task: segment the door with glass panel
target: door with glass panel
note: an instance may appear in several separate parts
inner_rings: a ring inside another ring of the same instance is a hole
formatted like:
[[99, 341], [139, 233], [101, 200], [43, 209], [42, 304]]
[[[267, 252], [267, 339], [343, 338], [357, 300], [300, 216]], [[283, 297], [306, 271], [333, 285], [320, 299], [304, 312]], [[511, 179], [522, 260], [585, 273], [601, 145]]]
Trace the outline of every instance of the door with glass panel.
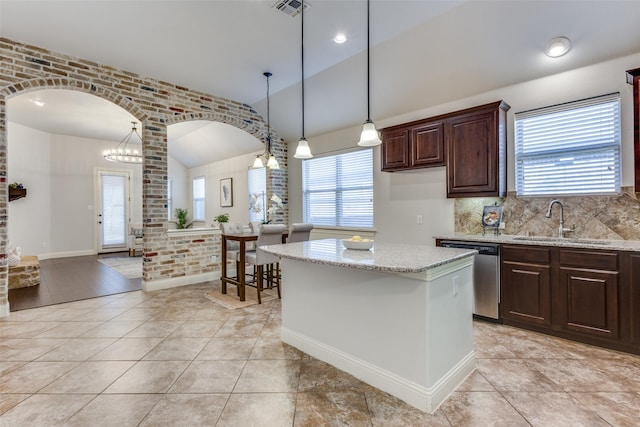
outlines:
[[97, 223], [99, 231], [98, 236], [98, 253], [122, 251], [127, 250], [128, 221], [129, 215], [129, 189], [130, 177], [129, 172], [98, 171], [98, 198]]

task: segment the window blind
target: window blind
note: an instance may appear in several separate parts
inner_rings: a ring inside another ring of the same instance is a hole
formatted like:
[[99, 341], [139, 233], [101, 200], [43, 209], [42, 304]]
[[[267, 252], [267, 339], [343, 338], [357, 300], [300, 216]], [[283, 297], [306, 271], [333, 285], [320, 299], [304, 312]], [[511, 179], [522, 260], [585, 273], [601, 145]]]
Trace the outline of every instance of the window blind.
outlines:
[[203, 177], [193, 178], [193, 221], [205, 221], [205, 178]]
[[249, 205], [249, 222], [260, 221], [265, 221], [266, 217], [265, 214], [266, 192], [266, 168], [252, 168], [248, 170], [248, 183]]
[[172, 220], [173, 218], [173, 180], [172, 178], [168, 178], [167, 187], [167, 202], [168, 216], [168, 220]]
[[366, 149], [347, 153], [310, 159], [303, 161], [303, 215], [304, 221], [317, 225], [368, 228], [373, 227], [373, 149]]
[[515, 137], [516, 193], [523, 196], [554, 195], [604, 194], [619, 193], [621, 183], [620, 148], [621, 144], [620, 117], [620, 100], [619, 93], [611, 94], [519, 113], [515, 113]]

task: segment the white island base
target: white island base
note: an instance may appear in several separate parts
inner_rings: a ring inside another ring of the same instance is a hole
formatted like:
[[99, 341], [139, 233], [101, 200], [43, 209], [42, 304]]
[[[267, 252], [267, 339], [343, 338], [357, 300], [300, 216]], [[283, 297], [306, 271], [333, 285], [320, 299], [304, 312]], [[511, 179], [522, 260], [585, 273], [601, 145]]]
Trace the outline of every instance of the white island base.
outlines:
[[387, 392], [424, 411], [433, 413], [475, 368], [472, 327], [472, 269], [473, 255], [468, 256], [416, 273], [386, 272], [362, 268], [331, 265], [283, 257], [280, 263], [282, 271], [282, 340], [308, 354], [332, 365], [375, 387]]

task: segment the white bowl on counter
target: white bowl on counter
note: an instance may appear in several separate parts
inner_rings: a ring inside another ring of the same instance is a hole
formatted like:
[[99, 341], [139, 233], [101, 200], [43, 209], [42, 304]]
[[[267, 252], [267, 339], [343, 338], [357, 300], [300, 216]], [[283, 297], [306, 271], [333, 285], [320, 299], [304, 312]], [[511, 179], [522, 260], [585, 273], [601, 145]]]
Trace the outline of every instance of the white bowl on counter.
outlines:
[[362, 241], [347, 239], [343, 239], [342, 242], [346, 249], [359, 250], [368, 250], [372, 248], [374, 243], [374, 240]]

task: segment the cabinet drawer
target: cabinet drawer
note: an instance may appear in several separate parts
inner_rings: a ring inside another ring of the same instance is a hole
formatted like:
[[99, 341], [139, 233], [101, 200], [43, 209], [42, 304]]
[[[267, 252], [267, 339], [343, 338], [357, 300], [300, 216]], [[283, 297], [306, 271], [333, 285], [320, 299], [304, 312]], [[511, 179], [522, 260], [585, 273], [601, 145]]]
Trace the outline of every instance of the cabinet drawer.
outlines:
[[521, 245], [503, 245], [501, 256], [503, 261], [508, 261], [532, 263], [543, 264], [549, 264], [551, 259], [551, 249], [546, 247], [541, 247]]
[[561, 249], [559, 252], [559, 261], [561, 266], [585, 268], [591, 269], [602, 270], [617, 271], [619, 267], [619, 257], [618, 253], [612, 252]]

